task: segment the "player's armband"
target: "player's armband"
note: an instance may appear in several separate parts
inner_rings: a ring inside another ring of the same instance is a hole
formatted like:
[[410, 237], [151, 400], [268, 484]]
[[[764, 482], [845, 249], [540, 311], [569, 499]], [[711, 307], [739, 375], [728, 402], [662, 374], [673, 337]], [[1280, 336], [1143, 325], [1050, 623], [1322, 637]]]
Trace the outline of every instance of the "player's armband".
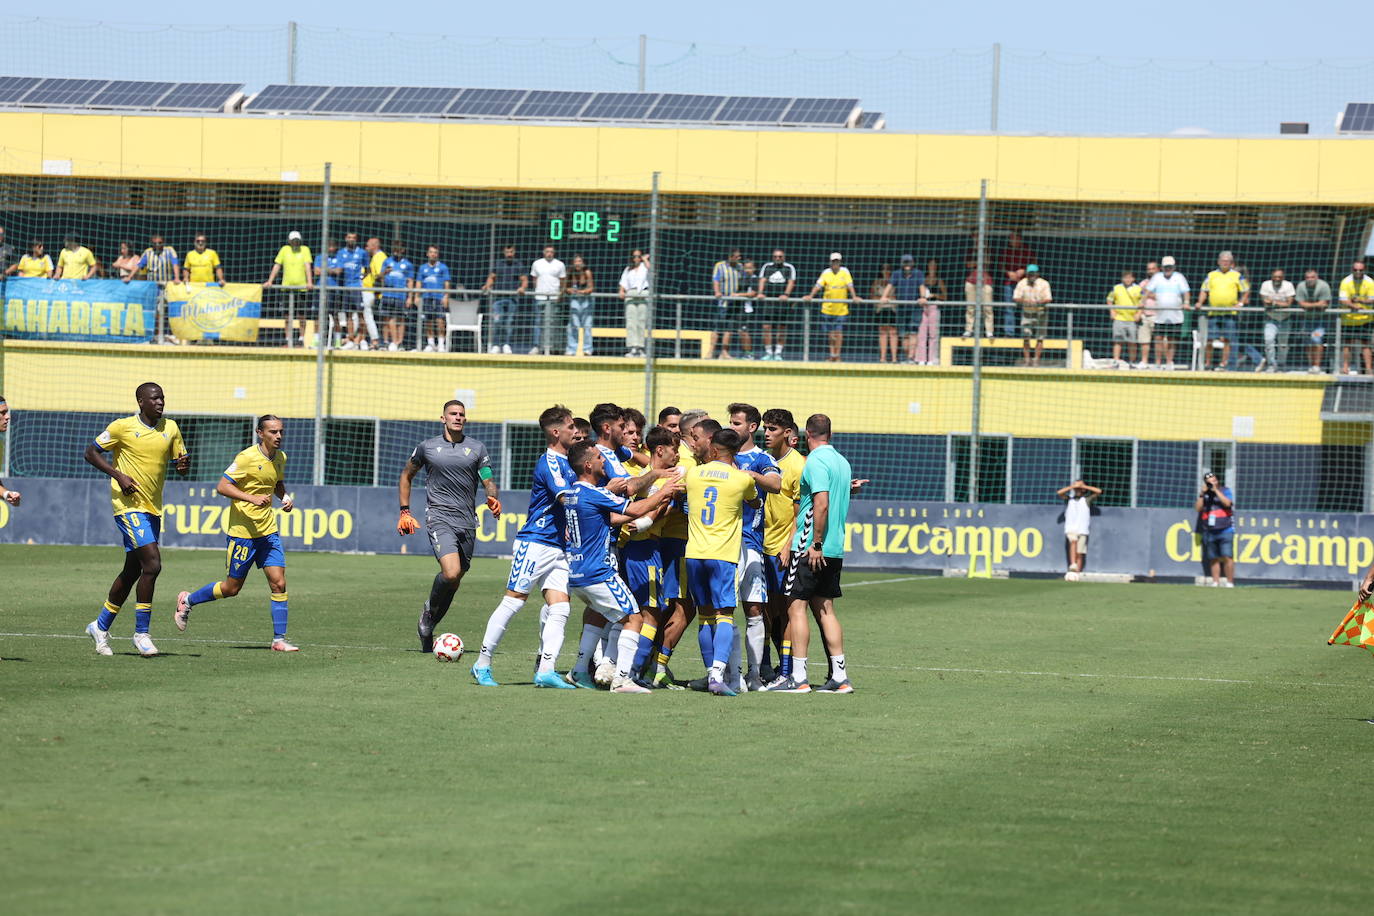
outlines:
[[480, 480], [485, 481], [492, 478], [493, 475], [490, 466], [484, 466], [479, 469], [478, 474]]

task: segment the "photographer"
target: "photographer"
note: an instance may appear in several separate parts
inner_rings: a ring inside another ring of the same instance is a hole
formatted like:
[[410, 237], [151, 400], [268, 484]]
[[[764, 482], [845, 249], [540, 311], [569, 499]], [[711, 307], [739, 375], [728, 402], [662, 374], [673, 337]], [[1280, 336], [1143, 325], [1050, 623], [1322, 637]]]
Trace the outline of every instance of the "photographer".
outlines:
[[1203, 488], [1195, 502], [1195, 510], [1198, 514], [1195, 530], [1200, 534], [1204, 558], [1212, 579], [1210, 586], [1215, 587], [1234, 587], [1233, 535], [1234, 515], [1234, 498], [1230, 489], [1221, 485], [1216, 475], [1209, 471], [1203, 477]]

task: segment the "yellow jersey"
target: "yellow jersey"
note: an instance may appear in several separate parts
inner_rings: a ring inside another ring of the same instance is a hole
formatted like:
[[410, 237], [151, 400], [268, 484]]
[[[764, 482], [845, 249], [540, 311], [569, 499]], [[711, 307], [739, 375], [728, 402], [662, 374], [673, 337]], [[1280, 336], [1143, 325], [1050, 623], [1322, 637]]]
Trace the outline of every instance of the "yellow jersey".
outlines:
[[162, 512], [162, 495], [168, 463], [187, 453], [176, 422], [163, 417], [153, 426], [148, 426], [139, 414], [113, 421], [94, 441], [103, 450], [111, 452], [115, 469], [132, 478], [138, 487], [134, 494], [125, 495], [114, 477], [110, 480], [113, 509], [115, 516], [136, 512], [159, 516]]
[[1237, 309], [1243, 294], [1249, 291], [1249, 284], [1238, 271], [1232, 269], [1225, 272], [1214, 270], [1209, 272], [1201, 288], [1208, 293], [1208, 305], [1217, 309]]
[[281, 285], [286, 286], [306, 286], [308, 281], [308, 272], [312, 262], [312, 256], [310, 248], [303, 244], [295, 250], [288, 244], [281, 247], [273, 263], [282, 266]]
[[50, 257], [45, 254], [38, 259], [26, 254], [18, 260], [18, 276], [22, 278], [41, 278], [46, 277], [53, 272], [53, 263]]
[[[258, 444], [240, 452], [222, 474], [244, 492], [254, 496], [275, 494], [278, 483], [283, 482], [286, 456], [280, 448], [270, 460]], [[243, 538], [263, 537], [277, 532], [278, 528], [275, 512], [270, 504], [264, 507], [235, 499], [230, 501], [228, 536]]]
[[735, 467], [716, 460], [694, 468], [686, 474], [687, 513], [689, 524], [688, 544], [685, 556], [689, 559], [708, 559], [738, 564], [741, 552], [743, 507], [745, 501], [756, 499], [758, 494], [752, 476]]
[[765, 503], [764, 553], [769, 556], [777, 556], [790, 542], [793, 533], [796, 503], [800, 496], [800, 482], [805, 459], [797, 449], [790, 449], [783, 457], [774, 461], [781, 473], [782, 481], [780, 493], [766, 494]]
[[1340, 282], [1338, 297], [1340, 307], [1357, 310], [1341, 316], [1342, 326], [1359, 326], [1374, 320], [1374, 280], [1367, 276], [1363, 276], [1357, 290], [1353, 275], [1348, 275]]
[[220, 258], [215, 250], [207, 248], [203, 253], [194, 249], [185, 256], [183, 264], [188, 274], [187, 282], [211, 283], [216, 281], [215, 268], [220, 267]]
[[88, 278], [95, 268], [95, 260], [90, 250], [81, 245], [75, 252], [64, 247], [59, 255], [58, 265], [62, 272], [62, 279], [75, 280], [83, 280]]
[[378, 285], [388, 256], [384, 251], [380, 250], [371, 256], [369, 265], [363, 276], [362, 287], [373, 287]]
[[1107, 300], [1116, 307], [1111, 310], [1111, 316], [1115, 321], [1134, 322], [1138, 319], [1142, 291], [1138, 283], [1128, 287], [1119, 282], [1109, 295]]
[[[689, 530], [687, 516], [675, 506], [667, 511], [661, 533], [661, 537], [688, 540]], [[678, 449], [678, 465], [684, 476], [696, 467], [697, 463], [690, 449], [685, 444], [680, 443]]]
[[849, 287], [853, 285], [853, 279], [847, 268], [841, 267], [838, 272], [827, 268], [820, 276], [817, 282], [822, 288], [822, 305], [821, 310], [823, 314], [835, 316], [847, 316], [849, 312]]

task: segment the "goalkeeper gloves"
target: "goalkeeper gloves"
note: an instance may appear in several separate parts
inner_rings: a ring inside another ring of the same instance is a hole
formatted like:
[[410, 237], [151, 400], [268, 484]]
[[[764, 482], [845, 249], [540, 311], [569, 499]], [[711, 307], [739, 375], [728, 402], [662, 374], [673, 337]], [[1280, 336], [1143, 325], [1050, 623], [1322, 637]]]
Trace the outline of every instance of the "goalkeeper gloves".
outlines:
[[486, 497], [486, 505], [494, 518], [499, 518], [502, 511], [502, 507], [498, 498], [493, 496]]
[[418, 530], [421, 526], [419, 522], [412, 516], [408, 508], [401, 510], [397, 526], [398, 534], [403, 535], [411, 534]]

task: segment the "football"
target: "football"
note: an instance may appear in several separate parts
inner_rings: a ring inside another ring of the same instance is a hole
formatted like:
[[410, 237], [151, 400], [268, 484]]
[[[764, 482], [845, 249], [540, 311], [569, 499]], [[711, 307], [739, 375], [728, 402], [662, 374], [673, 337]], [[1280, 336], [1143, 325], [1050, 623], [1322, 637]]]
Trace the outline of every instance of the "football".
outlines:
[[462, 656], [464, 649], [464, 644], [460, 637], [453, 633], [445, 633], [435, 638], [433, 652], [436, 659], [442, 662], [457, 662]]

